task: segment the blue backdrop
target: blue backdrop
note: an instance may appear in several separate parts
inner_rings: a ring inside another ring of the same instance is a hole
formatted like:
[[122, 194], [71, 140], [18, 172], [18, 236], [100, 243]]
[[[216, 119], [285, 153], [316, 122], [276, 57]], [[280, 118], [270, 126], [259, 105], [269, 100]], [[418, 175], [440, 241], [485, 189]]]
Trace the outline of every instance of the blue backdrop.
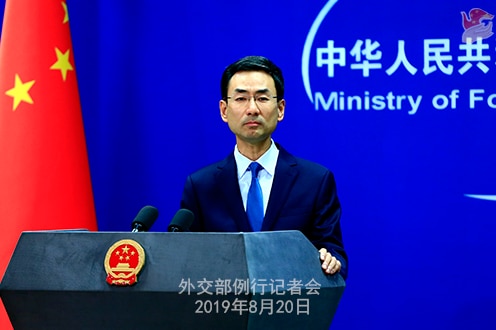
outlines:
[[[233, 149], [234, 137], [218, 114], [219, 78], [226, 65], [246, 55], [264, 55], [274, 60], [285, 72], [287, 109], [284, 121], [280, 124], [274, 138], [293, 154], [322, 163], [335, 173], [343, 211], [342, 222], [345, 244], [350, 257], [349, 280], [332, 329], [495, 329], [496, 290], [494, 252], [496, 248], [496, 144], [494, 123], [496, 119], [496, 37], [491, 33], [496, 9], [495, 1], [418, 1], [409, 3], [385, 1], [194, 1], [170, 2], [158, 0], [126, 1], [69, 0], [69, 11], [99, 229], [103, 231], [127, 230], [142, 205], [156, 205], [161, 215], [152, 230], [163, 231], [178, 208], [184, 182], [188, 173], [226, 156]], [[464, 25], [462, 12], [468, 13], [476, 7]]]

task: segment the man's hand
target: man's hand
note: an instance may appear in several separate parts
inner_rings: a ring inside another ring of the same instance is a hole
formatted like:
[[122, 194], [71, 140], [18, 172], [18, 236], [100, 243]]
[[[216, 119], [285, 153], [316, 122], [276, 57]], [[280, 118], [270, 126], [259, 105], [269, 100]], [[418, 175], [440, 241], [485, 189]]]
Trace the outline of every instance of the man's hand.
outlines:
[[322, 268], [326, 274], [327, 274], [331, 275], [339, 272], [341, 268], [341, 262], [329, 253], [325, 248], [321, 248], [319, 251], [320, 255], [320, 259], [322, 263]]

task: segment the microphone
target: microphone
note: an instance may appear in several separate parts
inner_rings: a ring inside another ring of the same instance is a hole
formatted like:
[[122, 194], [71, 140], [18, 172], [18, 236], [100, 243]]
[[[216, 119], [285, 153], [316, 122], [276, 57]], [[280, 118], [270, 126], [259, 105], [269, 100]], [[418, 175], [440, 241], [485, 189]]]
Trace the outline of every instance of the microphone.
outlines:
[[130, 232], [144, 232], [148, 231], [158, 217], [158, 209], [152, 206], [144, 206], [139, 212], [135, 218], [131, 225], [132, 231]]
[[168, 227], [168, 231], [171, 232], [183, 232], [189, 230], [189, 228], [193, 222], [194, 220], [194, 216], [193, 212], [187, 209], [179, 209], [171, 221], [169, 226]]

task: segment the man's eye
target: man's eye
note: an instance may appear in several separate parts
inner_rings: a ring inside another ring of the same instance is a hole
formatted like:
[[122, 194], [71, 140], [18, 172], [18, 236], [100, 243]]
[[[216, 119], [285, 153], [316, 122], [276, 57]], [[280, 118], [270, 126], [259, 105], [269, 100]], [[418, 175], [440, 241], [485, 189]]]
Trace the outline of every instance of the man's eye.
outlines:
[[245, 97], [236, 97], [235, 100], [237, 102], [246, 102], [247, 98]]
[[257, 100], [258, 102], [262, 103], [266, 103], [270, 101], [270, 99], [269, 98], [265, 96], [260, 96], [262, 97], [258, 97]]

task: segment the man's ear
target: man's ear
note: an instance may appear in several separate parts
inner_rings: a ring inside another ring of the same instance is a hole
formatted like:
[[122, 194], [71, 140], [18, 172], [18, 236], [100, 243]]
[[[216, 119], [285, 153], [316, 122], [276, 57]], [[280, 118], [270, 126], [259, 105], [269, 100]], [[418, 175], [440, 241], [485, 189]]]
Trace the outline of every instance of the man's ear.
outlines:
[[220, 100], [219, 103], [219, 108], [221, 117], [224, 122], [227, 122], [227, 102], [223, 100]]
[[285, 112], [285, 99], [281, 99], [278, 103], [278, 120], [279, 122], [283, 120]]

